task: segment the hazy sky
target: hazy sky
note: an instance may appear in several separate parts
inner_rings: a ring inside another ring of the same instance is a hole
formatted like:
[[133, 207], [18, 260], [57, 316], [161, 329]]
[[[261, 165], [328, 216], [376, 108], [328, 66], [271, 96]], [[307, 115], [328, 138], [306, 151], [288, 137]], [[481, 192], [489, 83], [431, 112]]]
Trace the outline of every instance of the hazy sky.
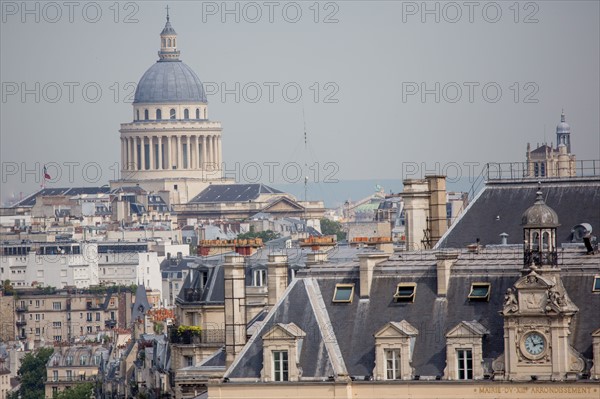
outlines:
[[[209, 93], [209, 118], [223, 123], [223, 154], [230, 170], [239, 161], [238, 181], [255, 173], [245, 166], [252, 162], [318, 162], [319, 178], [356, 179], [403, 179], [403, 164], [413, 162], [440, 173], [447, 164], [524, 161], [526, 143], [556, 142], [555, 130], [563, 107], [572, 130], [572, 148], [578, 159], [600, 159], [599, 1], [465, 2], [338, 1], [334, 2], [229, 2], [171, 1], [171, 23], [178, 33], [182, 60], [195, 70]], [[40, 165], [63, 165], [55, 186], [68, 186], [70, 170], [76, 184], [103, 184], [113, 178], [120, 155], [119, 124], [132, 121], [131, 95], [140, 76], [158, 59], [159, 34], [164, 25], [166, 1], [122, 2], [15, 2], [2, 0], [1, 43], [1, 116], [2, 197], [39, 188], [38, 175], [20, 173]], [[274, 166], [273, 181], [293, 180], [293, 169], [283, 178], [283, 166]], [[306, 152], [303, 139], [305, 121], [310, 148]], [[262, 167], [263, 181], [268, 182], [268, 167]], [[102, 176], [96, 178], [96, 163], [101, 166]]]

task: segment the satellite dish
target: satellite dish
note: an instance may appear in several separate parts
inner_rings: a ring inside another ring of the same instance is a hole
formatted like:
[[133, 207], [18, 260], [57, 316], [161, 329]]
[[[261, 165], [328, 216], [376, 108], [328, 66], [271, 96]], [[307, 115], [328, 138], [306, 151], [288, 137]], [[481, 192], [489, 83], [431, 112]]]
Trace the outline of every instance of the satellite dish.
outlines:
[[592, 233], [592, 226], [588, 223], [582, 223], [577, 225], [572, 228], [572, 242], [582, 242], [584, 237]]

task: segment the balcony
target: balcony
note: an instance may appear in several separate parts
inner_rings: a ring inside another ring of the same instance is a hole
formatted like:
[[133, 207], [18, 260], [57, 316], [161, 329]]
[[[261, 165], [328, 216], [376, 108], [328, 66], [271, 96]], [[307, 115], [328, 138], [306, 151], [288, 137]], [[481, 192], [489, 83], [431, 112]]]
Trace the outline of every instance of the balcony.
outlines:
[[225, 341], [225, 329], [214, 329], [202, 330], [200, 334], [196, 334], [185, 330], [183, 333], [178, 333], [178, 327], [169, 327], [169, 334], [171, 344], [190, 345], [208, 345], [223, 344]]
[[25, 305], [18, 305], [15, 310], [17, 311], [15, 312], [24, 312], [28, 311], [28, 307]]
[[27, 323], [28, 322], [24, 319], [20, 319], [16, 320], [16, 326], [19, 327], [25, 326]]

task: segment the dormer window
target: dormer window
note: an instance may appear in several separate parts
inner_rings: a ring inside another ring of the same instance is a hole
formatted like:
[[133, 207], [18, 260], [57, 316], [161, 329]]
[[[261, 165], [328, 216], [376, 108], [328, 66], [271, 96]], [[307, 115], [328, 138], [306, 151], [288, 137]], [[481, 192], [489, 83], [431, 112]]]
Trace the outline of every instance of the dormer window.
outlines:
[[396, 291], [393, 297], [395, 302], [410, 302], [410, 303], [414, 302], [415, 297], [416, 293], [416, 283], [399, 283], [396, 288]]
[[600, 276], [595, 276], [594, 279], [592, 290], [592, 292], [600, 292]]
[[266, 279], [266, 270], [262, 269], [254, 269], [253, 272], [252, 285], [257, 287], [261, 287], [265, 285]]
[[176, 119], [176, 110], [174, 109], [170, 109], [170, 119]]
[[200, 119], [200, 109], [197, 108], [196, 111], [196, 119]]
[[187, 119], [185, 120], [189, 119], [189, 111], [190, 110], [186, 109], [184, 111], [184, 119]]
[[162, 113], [160, 109], [157, 109], [156, 112], [156, 118], [157, 120], [161, 120], [162, 118]]
[[289, 381], [288, 362], [288, 351], [284, 350], [279, 350], [277, 351], [272, 351], [273, 365], [273, 381]]
[[149, 120], [149, 111], [146, 109], [145, 108], [144, 115], [145, 120]]
[[354, 291], [354, 284], [336, 284], [333, 300], [333, 302], [342, 303], [347, 303], [352, 302]]
[[487, 283], [472, 283], [470, 292], [467, 298], [471, 301], [489, 301], [491, 287], [491, 283]]

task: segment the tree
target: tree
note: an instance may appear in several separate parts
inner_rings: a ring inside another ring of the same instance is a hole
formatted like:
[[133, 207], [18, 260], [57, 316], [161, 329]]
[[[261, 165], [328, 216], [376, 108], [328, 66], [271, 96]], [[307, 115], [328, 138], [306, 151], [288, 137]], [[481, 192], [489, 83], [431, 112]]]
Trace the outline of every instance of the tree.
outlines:
[[341, 241], [346, 239], [346, 232], [344, 231], [341, 223], [326, 218], [320, 219], [321, 230], [322, 234], [327, 235], [336, 235], [337, 241]]
[[21, 380], [21, 384], [18, 391], [13, 394], [11, 398], [32, 399], [45, 399], [45, 390], [44, 383], [46, 380], [46, 365], [54, 350], [55, 349], [51, 348], [41, 348], [34, 352], [27, 353], [23, 358], [18, 373]]
[[260, 232], [255, 232], [252, 228], [251, 231], [246, 233], [239, 234], [237, 238], [240, 239], [253, 239], [258, 238], [262, 239], [263, 242], [267, 242], [272, 240], [278, 238], [278, 234], [271, 230], [262, 231]]
[[90, 382], [86, 382], [82, 383], [76, 385], [69, 389], [66, 389], [58, 393], [53, 399], [91, 399], [94, 389], [94, 385]]
[[3, 280], [0, 289], [7, 295], [11, 295], [14, 293], [14, 289], [9, 279], [5, 279], [7, 280]]

